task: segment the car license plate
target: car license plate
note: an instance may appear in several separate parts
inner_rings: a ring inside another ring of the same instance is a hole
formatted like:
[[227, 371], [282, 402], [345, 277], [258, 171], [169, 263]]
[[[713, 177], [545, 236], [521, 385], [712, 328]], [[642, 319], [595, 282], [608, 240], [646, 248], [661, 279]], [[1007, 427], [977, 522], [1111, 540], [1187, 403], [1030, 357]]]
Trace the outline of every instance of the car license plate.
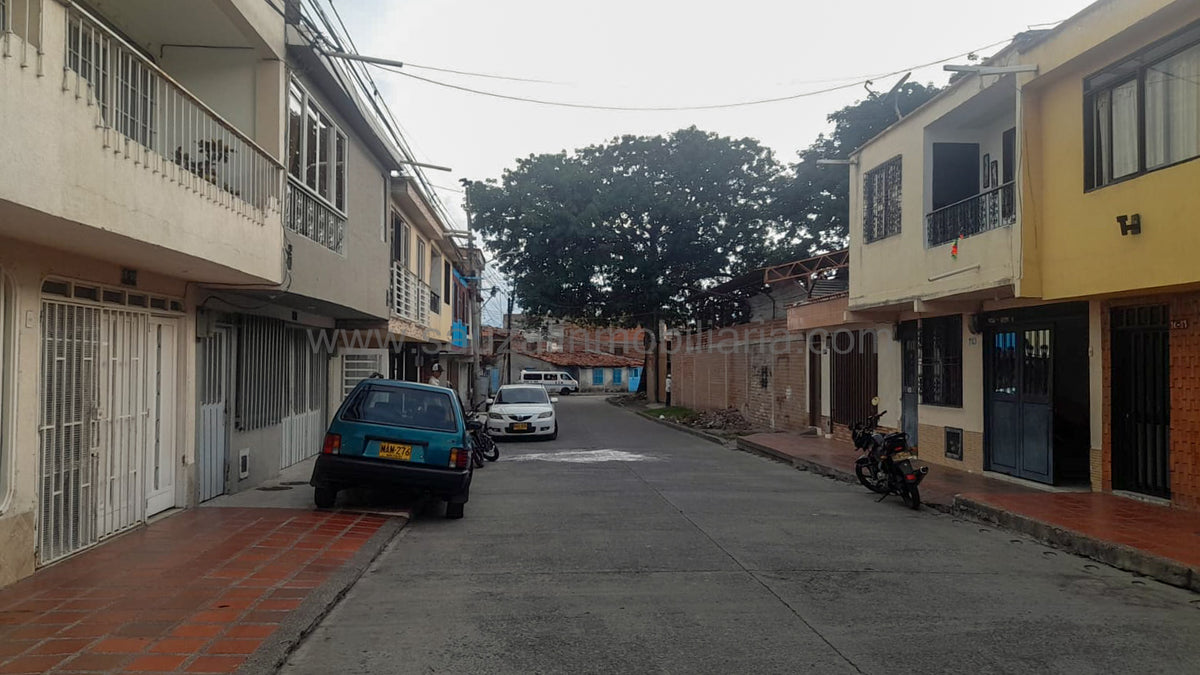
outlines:
[[908, 452], [897, 452], [892, 455], [893, 462], [907, 460], [914, 458], [916, 456], [912, 453]]
[[529, 428], [529, 423], [513, 423], [513, 431], [527, 431]]
[[384, 442], [380, 444], [379, 455], [380, 458], [400, 460], [407, 461], [411, 459], [412, 449], [411, 445]]

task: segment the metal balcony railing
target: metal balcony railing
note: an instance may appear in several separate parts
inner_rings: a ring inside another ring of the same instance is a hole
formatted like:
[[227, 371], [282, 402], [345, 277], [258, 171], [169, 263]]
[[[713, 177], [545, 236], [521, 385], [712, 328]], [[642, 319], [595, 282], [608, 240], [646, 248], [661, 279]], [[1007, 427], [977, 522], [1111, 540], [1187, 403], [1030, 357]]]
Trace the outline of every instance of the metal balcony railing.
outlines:
[[393, 313], [403, 319], [425, 326], [429, 326], [431, 289], [428, 284], [418, 279], [416, 275], [397, 262], [393, 264], [392, 290], [391, 295]]
[[86, 10], [71, 1], [67, 8], [63, 89], [96, 109], [97, 127], [103, 130], [105, 147], [259, 223], [266, 222], [269, 213], [279, 213], [284, 174], [282, 164], [201, 101]]
[[340, 214], [289, 175], [287, 185], [284, 223], [287, 228], [320, 244], [338, 253], [344, 253], [344, 248], [346, 221]]
[[966, 237], [1011, 224], [1015, 221], [1015, 196], [1014, 183], [1010, 182], [934, 211], [926, 216], [927, 241], [930, 247], [950, 242], [962, 236]]
[[23, 68], [31, 65], [30, 58], [31, 54], [35, 57], [39, 75], [41, 75], [41, 62], [43, 38], [43, 0], [0, 0], [0, 57], [7, 58], [17, 56]]

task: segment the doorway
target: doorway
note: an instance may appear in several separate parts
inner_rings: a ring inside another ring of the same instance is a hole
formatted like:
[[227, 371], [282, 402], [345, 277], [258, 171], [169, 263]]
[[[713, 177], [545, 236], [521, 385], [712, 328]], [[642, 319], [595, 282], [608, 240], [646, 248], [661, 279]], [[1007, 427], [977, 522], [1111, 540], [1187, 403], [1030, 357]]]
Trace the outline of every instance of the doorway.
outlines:
[[1111, 360], [1112, 480], [1114, 489], [1128, 490], [1162, 498], [1170, 498], [1170, 380], [1169, 309], [1167, 305], [1114, 308], [1111, 315]]
[[1091, 444], [1089, 420], [1087, 303], [1067, 303], [987, 315], [984, 336], [985, 411], [985, 468], [1030, 480], [1051, 484], [1087, 484], [1090, 480], [1089, 452]]
[[813, 427], [821, 428], [822, 388], [822, 336], [813, 334], [808, 344], [808, 375], [809, 425]]
[[914, 448], [918, 447], [919, 414], [919, 378], [918, 374], [920, 351], [920, 335], [917, 321], [908, 321], [900, 323], [899, 334], [902, 349], [901, 430], [907, 434], [909, 444]]
[[198, 375], [200, 412], [197, 463], [198, 501], [203, 502], [225, 494], [228, 475], [228, 418], [230, 397], [230, 379], [231, 327], [217, 327], [209, 337], [202, 338], [198, 345], [200, 362]]

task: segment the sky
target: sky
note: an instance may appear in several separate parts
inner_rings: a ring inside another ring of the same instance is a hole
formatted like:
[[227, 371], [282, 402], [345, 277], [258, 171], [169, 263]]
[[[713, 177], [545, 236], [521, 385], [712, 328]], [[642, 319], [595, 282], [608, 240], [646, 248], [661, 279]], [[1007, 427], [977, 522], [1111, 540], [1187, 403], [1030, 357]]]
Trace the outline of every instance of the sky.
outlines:
[[[610, 0], [600, 3], [575, 0], [333, 0], [361, 53], [420, 65], [547, 81], [537, 83], [467, 77], [411, 67], [401, 69], [426, 78], [505, 94], [567, 102], [638, 107], [703, 105], [761, 99], [814, 91], [961, 55], [1007, 39], [1019, 32], [1066, 19], [1091, 3], [1086, 0], [917, 0], [908, 3], [891, 0]], [[427, 172], [434, 185], [457, 189], [459, 179], [497, 178], [520, 157], [587, 146], [625, 134], [661, 134], [693, 125], [724, 135], [756, 138], [787, 162], [829, 127], [826, 115], [865, 96], [863, 85], [784, 102], [711, 111], [621, 112], [571, 109], [497, 99], [444, 88], [373, 68], [372, 74], [420, 160], [453, 168], [453, 172]], [[459, 193], [442, 188], [440, 196], [461, 228], [465, 222]], [[913, 71], [914, 81], [944, 84], [949, 74], [938, 65]], [[877, 77], [871, 89], [885, 93], [899, 77]]]

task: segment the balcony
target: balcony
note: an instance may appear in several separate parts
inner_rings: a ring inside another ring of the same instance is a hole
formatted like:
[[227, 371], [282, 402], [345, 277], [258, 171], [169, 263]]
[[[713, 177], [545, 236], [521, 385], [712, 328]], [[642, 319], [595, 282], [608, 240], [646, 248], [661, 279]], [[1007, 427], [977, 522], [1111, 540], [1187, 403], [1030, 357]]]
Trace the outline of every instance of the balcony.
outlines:
[[146, 58], [136, 49], [79, 6], [72, 4], [67, 9], [67, 38], [65, 42], [63, 89], [95, 111], [97, 127], [102, 130], [104, 147], [179, 184], [260, 223], [279, 210], [283, 166], [251, 140]]
[[934, 211], [926, 216], [927, 244], [931, 247], [951, 242], [961, 237], [967, 237], [1014, 223], [1016, 219], [1014, 182], [1010, 182], [954, 203]]
[[322, 245], [339, 254], [344, 254], [346, 220], [332, 207], [290, 176], [288, 176], [284, 222], [287, 228]]
[[[202, 88], [224, 70], [207, 53], [167, 54], [146, 47], [192, 35], [188, 42], [200, 43], [211, 34], [225, 35], [228, 43], [241, 39], [217, 2], [205, 0], [186, 7], [190, 15], [204, 15], [208, 24], [181, 23], [158, 4], [106, 3], [123, 14], [102, 17], [69, 0], [0, 0], [0, 118], [12, 122], [0, 141], [0, 156], [14, 158], [0, 173], [0, 235], [93, 256], [104, 250], [112, 260], [150, 271], [209, 282], [278, 283], [281, 279], [283, 166], [275, 157], [155, 62], [167, 63]], [[253, 77], [260, 53], [246, 50], [237, 67], [251, 87], [211, 99], [251, 129], [256, 116], [282, 112], [257, 108]]]
[[429, 285], [418, 279], [416, 275], [403, 267], [400, 263], [393, 263], [392, 276], [391, 296], [392, 310], [393, 314], [407, 321], [426, 327], [430, 327], [430, 305], [431, 291]]

